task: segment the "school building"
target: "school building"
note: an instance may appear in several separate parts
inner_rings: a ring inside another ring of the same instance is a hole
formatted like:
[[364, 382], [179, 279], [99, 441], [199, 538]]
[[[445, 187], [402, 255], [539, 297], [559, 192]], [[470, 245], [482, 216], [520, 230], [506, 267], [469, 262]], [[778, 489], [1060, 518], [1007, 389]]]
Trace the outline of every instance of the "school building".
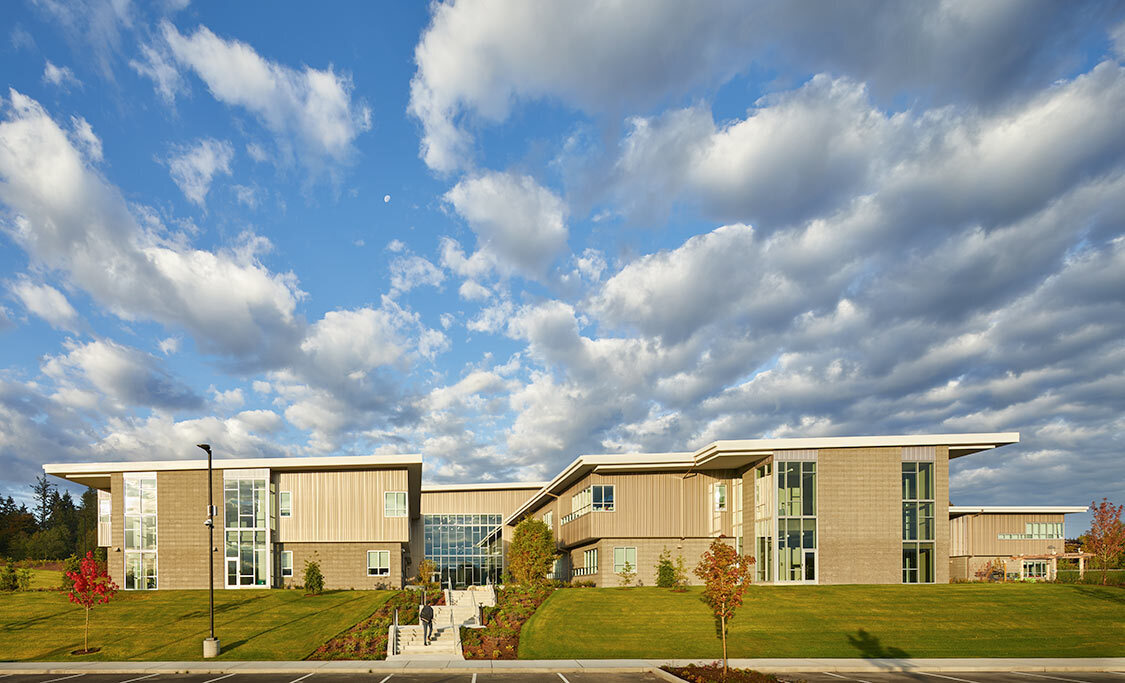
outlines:
[[[1085, 507], [966, 508], [949, 506], [948, 471], [950, 459], [984, 453], [1019, 441], [1018, 433], [991, 433], [740, 440], [714, 442], [694, 452], [580, 456], [549, 482], [423, 485], [421, 455], [216, 459], [213, 465], [216, 588], [245, 589], [292, 586], [300, 582], [305, 560], [319, 561], [327, 588], [400, 588], [427, 558], [436, 562], [440, 579], [458, 586], [500, 582], [514, 526], [528, 516], [543, 520], [554, 532], [560, 557], [553, 571], [556, 578], [593, 581], [600, 586], [617, 586], [627, 564], [642, 584], [655, 584], [655, 564], [664, 549], [692, 567], [706, 547], [719, 536], [755, 560], [757, 582], [822, 584], [937, 583], [969, 577], [991, 558], [1005, 557], [1010, 574], [1048, 577], [1062, 551], [1062, 517]], [[106, 548], [111, 576], [126, 590], [207, 588], [208, 532], [204, 524], [208, 497], [207, 460], [45, 464], [44, 472], [97, 489], [99, 498], [98, 544]]]

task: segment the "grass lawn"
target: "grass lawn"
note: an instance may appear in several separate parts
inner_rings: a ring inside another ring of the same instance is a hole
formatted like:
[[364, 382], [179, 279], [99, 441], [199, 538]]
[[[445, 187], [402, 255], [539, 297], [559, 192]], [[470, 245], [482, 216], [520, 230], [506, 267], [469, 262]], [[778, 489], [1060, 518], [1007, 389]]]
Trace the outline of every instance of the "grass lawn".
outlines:
[[[75, 658], [68, 653], [83, 646], [83, 609], [68, 602], [66, 594], [58, 592], [29, 592], [0, 594], [0, 660], [202, 660], [202, 640], [208, 632], [208, 591], [175, 591], [121, 592], [108, 604], [96, 606], [91, 613], [90, 646], [103, 648], [99, 653]], [[370, 615], [393, 594], [389, 591], [329, 591], [320, 596], [307, 596], [296, 590], [216, 590], [215, 595], [215, 630], [224, 650], [220, 658], [239, 660], [301, 660], [324, 642]]]
[[[728, 644], [730, 657], [833, 657], [856, 658], [903, 657], [1061, 657], [1125, 656], [1125, 588], [1052, 584], [945, 584], [914, 586], [754, 586], [748, 591], [746, 600], [729, 625]], [[519, 658], [721, 658], [721, 643], [715, 623], [698, 587], [681, 594], [653, 587], [589, 589], [571, 588], [556, 591], [522, 628]]]

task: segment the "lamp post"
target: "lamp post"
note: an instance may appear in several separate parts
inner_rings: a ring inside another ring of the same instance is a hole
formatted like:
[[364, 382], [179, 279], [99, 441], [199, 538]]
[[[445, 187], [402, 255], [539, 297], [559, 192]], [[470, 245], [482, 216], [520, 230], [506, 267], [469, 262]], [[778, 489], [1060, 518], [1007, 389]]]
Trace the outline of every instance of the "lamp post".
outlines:
[[216, 512], [213, 500], [212, 452], [209, 444], [197, 444], [198, 448], [204, 450], [207, 454], [208, 503], [207, 507], [205, 525], [208, 529], [208, 551], [207, 555], [209, 579], [209, 612], [210, 624], [209, 637], [203, 640], [203, 658], [212, 658], [218, 656], [220, 652], [220, 641], [215, 637], [214, 626], [214, 544], [213, 539], [214, 523], [213, 519]]

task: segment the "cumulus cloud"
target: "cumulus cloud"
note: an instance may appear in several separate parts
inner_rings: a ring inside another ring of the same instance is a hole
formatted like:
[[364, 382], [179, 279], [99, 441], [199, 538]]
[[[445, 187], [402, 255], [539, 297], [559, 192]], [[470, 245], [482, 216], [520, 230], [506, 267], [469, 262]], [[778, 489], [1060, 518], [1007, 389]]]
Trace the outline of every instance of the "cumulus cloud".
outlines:
[[179, 147], [168, 157], [167, 162], [172, 179], [188, 199], [202, 208], [213, 178], [217, 174], [230, 175], [230, 164], [233, 158], [234, 150], [230, 143], [209, 138], [203, 138], [191, 145]]
[[970, 101], [990, 103], [1051, 83], [1081, 61], [1081, 38], [1097, 38], [1124, 13], [1120, 7], [1098, 7], [1076, 12], [1052, 2], [997, 2], [984, 5], [946, 2], [911, 5], [864, 2], [831, 8], [801, 2], [749, 6], [735, 1], [687, 5], [669, 0], [576, 6], [562, 1], [512, 7], [474, 0], [435, 4], [432, 19], [415, 49], [416, 74], [412, 81], [409, 110], [423, 125], [421, 156], [432, 169], [449, 172], [466, 166], [472, 158], [474, 124], [503, 122], [517, 103], [532, 100], [555, 100], [589, 113], [610, 115], [642, 112], [664, 100], [721, 85], [756, 60], [766, 61], [779, 72], [779, 82], [812, 72], [829, 71], [869, 84], [884, 102], [904, 92], [940, 103]]
[[24, 277], [16, 281], [11, 288], [13, 294], [17, 297], [27, 310], [45, 320], [53, 327], [58, 329], [75, 331], [79, 322], [79, 315], [63, 294], [49, 285], [43, 284], [36, 284]]
[[566, 205], [558, 196], [538, 184], [529, 176], [521, 176], [510, 173], [488, 172], [462, 180], [446, 193], [445, 198], [466, 221], [477, 236], [479, 251], [491, 256], [502, 270], [508, 273], [516, 272], [533, 279], [542, 278], [553, 261], [565, 248], [568, 234]]
[[165, 104], [173, 105], [177, 95], [187, 92], [187, 85], [175, 64], [175, 60], [170, 55], [167, 50], [149, 45], [140, 45], [142, 59], [134, 59], [129, 62], [131, 68], [137, 73], [152, 80], [157, 93]]
[[2, 224], [7, 235], [26, 251], [34, 264], [61, 273], [70, 284], [85, 291], [98, 303], [123, 319], [147, 319], [188, 329], [201, 349], [253, 366], [272, 365], [292, 347], [301, 332], [293, 313], [301, 294], [292, 275], [271, 273], [257, 258], [270, 244], [262, 238], [248, 234], [233, 248], [215, 253], [187, 247], [182, 240], [169, 240], [138, 222], [118, 190], [89, 167], [89, 157], [83, 155], [37, 102], [11, 90], [5, 119], [0, 124], [0, 199], [12, 212], [13, 219]]
[[74, 74], [69, 67], [64, 66], [60, 67], [47, 60], [45, 66], [43, 76], [43, 81], [54, 86], [66, 89], [73, 87], [82, 87], [82, 83]]
[[44, 373], [61, 384], [62, 389], [94, 389], [104, 397], [104, 407], [119, 411], [136, 406], [169, 409], [186, 409], [202, 407], [202, 400], [192, 390], [164, 369], [159, 359], [142, 351], [107, 340], [98, 340], [83, 344], [68, 342], [68, 353], [48, 357], [43, 366]]
[[263, 58], [249, 44], [219, 37], [202, 25], [189, 35], [181, 34], [169, 21], [160, 25], [164, 41], [178, 64], [191, 69], [204, 81], [215, 98], [228, 105], [242, 108], [254, 115], [273, 133], [280, 149], [297, 153], [314, 171], [328, 162], [342, 163], [348, 160], [354, 152], [354, 139], [372, 126], [370, 108], [352, 99], [353, 85], [349, 76], [336, 73], [333, 69], [293, 68]]
[[413, 255], [395, 258], [390, 264], [391, 278], [391, 296], [406, 292], [418, 286], [426, 286], [439, 287], [444, 280], [445, 274], [428, 260], [419, 256]]

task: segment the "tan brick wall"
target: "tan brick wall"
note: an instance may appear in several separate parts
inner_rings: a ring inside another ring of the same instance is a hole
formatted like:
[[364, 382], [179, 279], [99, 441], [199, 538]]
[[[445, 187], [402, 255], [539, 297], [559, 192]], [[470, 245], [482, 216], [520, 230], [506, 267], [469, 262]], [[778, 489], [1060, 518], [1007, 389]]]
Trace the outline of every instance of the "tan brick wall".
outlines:
[[[206, 471], [159, 471], [157, 475], [157, 508], [158, 584], [161, 589], [207, 589], [207, 563], [208, 531], [204, 524], [208, 496]], [[216, 551], [213, 555], [215, 566], [215, 588], [223, 588], [225, 584], [223, 569], [223, 472], [217, 469], [213, 474], [215, 503], [219, 509], [214, 536]]]
[[[822, 449], [818, 454], [817, 480], [818, 490], [818, 578], [820, 584], [899, 584], [902, 580], [902, 543], [901, 448], [882, 448]], [[948, 573], [948, 554], [941, 556], [940, 552], [936, 563]], [[938, 496], [945, 496], [945, 482], [934, 490]], [[940, 481], [944, 476], [938, 467], [934, 477]], [[948, 525], [946, 521], [946, 543], [948, 539]], [[935, 520], [941, 527], [941, 516]]]
[[[281, 551], [292, 551], [294, 576], [282, 579], [282, 587], [293, 587], [303, 584], [304, 561], [315, 558], [319, 562], [326, 589], [359, 589], [398, 588], [403, 585], [402, 563], [404, 544], [393, 542], [329, 542], [317, 543], [289, 542], [275, 545], [277, 560], [274, 567], [279, 567]], [[367, 550], [386, 550], [390, 552], [390, 575], [377, 577], [367, 576]], [[278, 568], [274, 574], [281, 575]]]
[[[598, 573], [588, 576], [574, 577], [575, 580], [594, 581], [598, 587], [615, 587], [621, 585], [620, 577], [613, 572], [613, 548], [618, 547], [637, 547], [637, 563], [635, 585], [655, 586], [657, 581], [656, 568], [659, 556], [666, 547], [669, 551], [674, 562], [678, 555], [682, 555], [687, 572], [689, 585], [696, 585], [700, 582], [692, 572], [704, 551], [710, 546], [714, 539], [710, 538], [649, 538], [647, 539], [602, 539], [596, 543], [576, 548], [570, 551], [570, 561], [572, 566], [579, 567], [584, 565], [583, 552], [594, 547], [598, 547]], [[734, 538], [727, 538], [723, 540], [733, 545]]]
[[111, 537], [112, 543], [107, 549], [107, 570], [112, 579], [120, 588], [124, 589], [124, 557], [123, 550], [124, 536], [123, 532], [124, 526], [123, 473], [112, 473], [111, 478], [111, 496], [112, 500]]
[[950, 536], [948, 474], [949, 468], [948, 447], [941, 446], [936, 448], [935, 465], [935, 551], [935, 583], [949, 583], [950, 579], [949, 566]]

